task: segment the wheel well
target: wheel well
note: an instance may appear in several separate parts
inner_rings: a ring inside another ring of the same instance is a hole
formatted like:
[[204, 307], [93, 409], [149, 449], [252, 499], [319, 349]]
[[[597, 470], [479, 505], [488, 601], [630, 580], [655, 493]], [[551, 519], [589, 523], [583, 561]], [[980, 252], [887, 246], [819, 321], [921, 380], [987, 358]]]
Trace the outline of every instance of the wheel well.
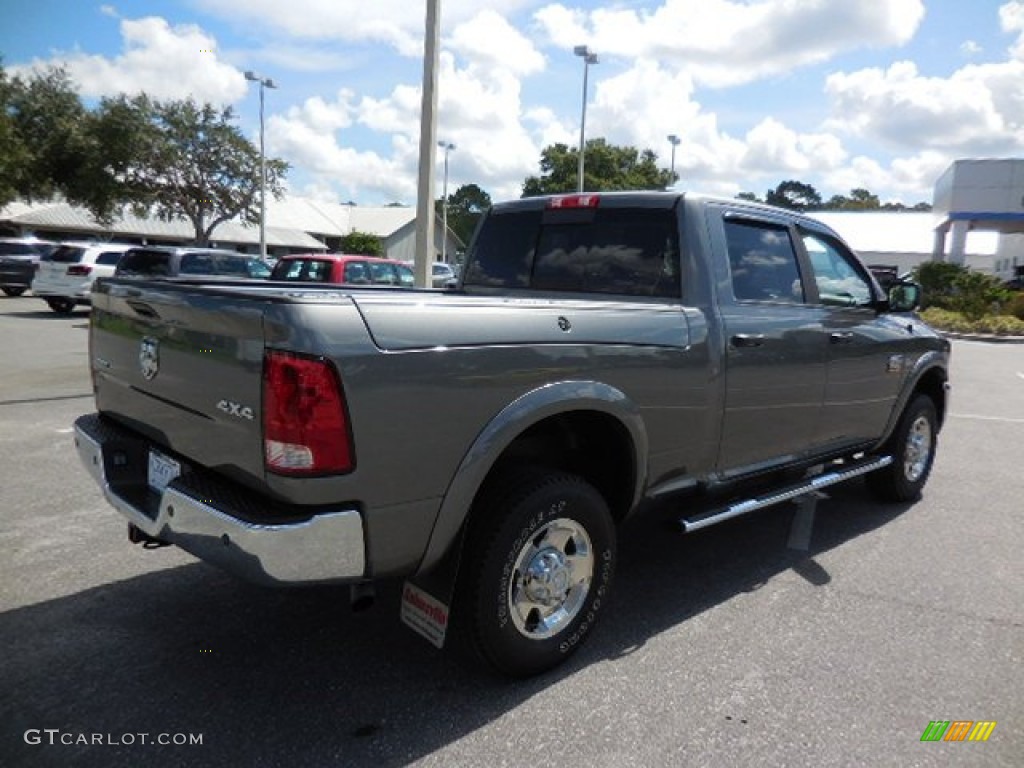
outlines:
[[922, 375], [915, 388], [915, 392], [929, 396], [935, 405], [937, 416], [940, 426], [944, 423], [947, 403], [946, 376], [941, 370], [934, 368]]
[[488, 481], [504, 473], [513, 466], [534, 465], [572, 473], [585, 479], [603, 496], [615, 520], [621, 520], [629, 511], [632, 505], [637, 468], [633, 443], [626, 427], [617, 418], [598, 411], [576, 411], [550, 417], [532, 426], [520, 435], [508, 446], [489, 473], [482, 487], [487, 487]]

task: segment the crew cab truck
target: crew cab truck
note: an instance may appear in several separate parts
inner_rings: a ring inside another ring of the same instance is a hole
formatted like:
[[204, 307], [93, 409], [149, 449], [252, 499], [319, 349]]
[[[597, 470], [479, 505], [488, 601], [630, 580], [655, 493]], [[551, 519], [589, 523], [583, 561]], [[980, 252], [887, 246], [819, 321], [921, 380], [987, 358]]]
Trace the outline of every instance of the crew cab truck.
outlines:
[[861, 474], [882, 500], [913, 500], [928, 479], [947, 402], [949, 343], [914, 316], [919, 287], [899, 280], [885, 296], [869, 271], [833, 231], [808, 216], [745, 202], [689, 194], [642, 192], [541, 197], [497, 204], [481, 220], [457, 288], [447, 291], [114, 278], [99, 281], [93, 295], [89, 349], [97, 412], [77, 419], [74, 437], [82, 459], [112, 505], [127, 518], [133, 542], [174, 544], [239, 576], [275, 586], [347, 582], [361, 604], [380, 578], [406, 578], [400, 611], [405, 622], [441, 646], [451, 625], [484, 660], [508, 675], [531, 675], [553, 667], [581, 646], [607, 605], [615, 568], [617, 525], [647, 499], [670, 498], [679, 510], [680, 530], [691, 531]]

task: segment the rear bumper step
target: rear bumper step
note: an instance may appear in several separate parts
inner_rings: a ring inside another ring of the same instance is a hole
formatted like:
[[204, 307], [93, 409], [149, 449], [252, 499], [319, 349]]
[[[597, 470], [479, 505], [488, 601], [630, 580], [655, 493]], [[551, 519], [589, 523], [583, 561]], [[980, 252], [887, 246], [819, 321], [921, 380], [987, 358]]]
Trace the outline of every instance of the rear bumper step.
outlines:
[[734, 503], [722, 509], [718, 509], [696, 517], [680, 519], [679, 523], [683, 533], [690, 533], [766, 507], [772, 506], [885, 467], [893, 462], [892, 456], [881, 456], [868, 458], [840, 466], [830, 471], [810, 477], [796, 484], [783, 487], [755, 497]]

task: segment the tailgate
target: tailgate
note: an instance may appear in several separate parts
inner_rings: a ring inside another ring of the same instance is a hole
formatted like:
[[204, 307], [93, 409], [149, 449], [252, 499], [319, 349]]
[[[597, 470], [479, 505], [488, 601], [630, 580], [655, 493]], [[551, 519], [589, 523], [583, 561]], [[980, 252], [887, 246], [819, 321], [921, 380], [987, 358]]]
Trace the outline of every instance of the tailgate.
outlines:
[[237, 480], [264, 483], [261, 424], [262, 363], [264, 344], [263, 303], [240, 295], [199, 291], [182, 286], [147, 283], [135, 284], [101, 281], [102, 288], [93, 294], [90, 361], [94, 376], [97, 408], [101, 413], [145, 435], [186, 468], [191, 460]]

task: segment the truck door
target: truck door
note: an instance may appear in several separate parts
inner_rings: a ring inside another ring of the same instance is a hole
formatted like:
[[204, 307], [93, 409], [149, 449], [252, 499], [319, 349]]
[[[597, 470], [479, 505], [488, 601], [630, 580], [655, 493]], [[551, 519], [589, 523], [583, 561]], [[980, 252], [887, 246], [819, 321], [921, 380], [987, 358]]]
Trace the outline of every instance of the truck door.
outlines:
[[802, 230], [801, 236], [814, 282], [810, 300], [822, 308], [823, 331], [827, 340], [827, 371], [822, 416], [815, 441], [819, 445], [838, 449], [872, 441], [882, 434], [895, 403], [908, 367], [901, 350], [907, 335], [905, 325], [878, 311], [872, 286], [865, 269], [843, 243], [827, 234]]
[[826, 355], [820, 321], [821, 309], [805, 302], [805, 285], [800, 270], [794, 230], [784, 222], [746, 212], [728, 213], [721, 219], [724, 251], [728, 254], [728, 277], [720, 281], [719, 306], [724, 328], [725, 396], [721, 438], [717, 467], [724, 476], [753, 471], [791, 460], [807, 452], [813, 441], [823, 401]]

